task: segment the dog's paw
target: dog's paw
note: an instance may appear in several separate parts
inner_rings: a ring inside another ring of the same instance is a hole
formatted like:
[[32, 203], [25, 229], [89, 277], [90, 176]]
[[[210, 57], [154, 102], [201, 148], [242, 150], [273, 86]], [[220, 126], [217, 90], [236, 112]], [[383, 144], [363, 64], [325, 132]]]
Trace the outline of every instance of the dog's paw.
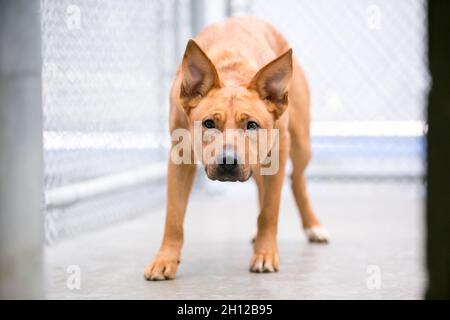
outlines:
[[330, 236], [328, 232], [325, 227], [318, 225], [320, 226], [314, 226], [310, 228], [305, 228], [305, 233], [309, 241], [309, 242], [316, 243], [328, 243], [330, 240]]
[[177, 269], [178, 262], [175, 260], [165, 260], [157, 259], [148, 264], [144, 271], [144, 276], [146, 280], [154, 281], [163, 280], [170, 280], [174, 279]]
[[278, 254], [275, 250], [271, 252], [267, 253], [254, 253], [254, 254], [251, 260], [250, 267], [250, 271], [253, 272], [258, 273], [273, 272], [277, 272], [279, 268], [279, 261]]

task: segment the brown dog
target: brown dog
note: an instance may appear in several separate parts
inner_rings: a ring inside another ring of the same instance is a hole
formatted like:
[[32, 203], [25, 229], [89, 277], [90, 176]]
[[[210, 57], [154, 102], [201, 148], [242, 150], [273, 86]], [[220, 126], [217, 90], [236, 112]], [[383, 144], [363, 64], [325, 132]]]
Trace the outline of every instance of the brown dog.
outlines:
[[[247, 164], [248, 152], [240, 154], [233, 144], [224, 144], [224, 151], [214, 155], [220, 158], [216, 163], [205, 163], [205, 169], [209, 179], [225, 181], [246, 181], [252, 174], [258, 187], [260, 209], [254, 246], [254, 252], [249, 269], [254, 272], [273, 272], [278, 270], [279, 262], [276, 236], [281, 192], [285, 174], [286, 163], [290, 155], [293, 166], [291, 177], [292, 188], [306, 234], [311, 242], [328, 242], [328, 235], [314, 214], [307, 195], [304, 171], [310, 158], [309, 120], [309, 93], [305, 77], [285, 39], [268, 23], [252, 17], [229, 18], [221, 23], [208, 27], [193, 40], [189, 40], [182, 62], [172, 86], [170, 98], [170, 131], [182, 128], [194, 132], [194, 123], [201, 121], [204, 130], [214, 129], [223, 134], [226, 129], [239, 129], [243, 131], [278, 130], [278, 169], [275, 174], [261, 175], [261, 163]], [[195, 162], [177, 164], [169, 159], [167, 187], [167, 206], [164, 236], [161, 247], [156, 257], [144, 270], [145, 278], [149, 280], [174, 279], [183, 243], [183, 220], [196, 169]], [[190, 140], [188, 159], [193, 161], [195, 149]]]

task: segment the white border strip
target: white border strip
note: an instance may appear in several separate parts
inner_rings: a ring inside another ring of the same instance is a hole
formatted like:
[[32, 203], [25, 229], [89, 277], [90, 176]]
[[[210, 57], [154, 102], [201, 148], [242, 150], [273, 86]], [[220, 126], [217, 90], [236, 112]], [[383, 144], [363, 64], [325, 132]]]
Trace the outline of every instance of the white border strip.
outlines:
[[45, 204], [47, 209], [58, 207], [70, 206], [80, 201], [122, 189], [142, 184], [159, 178], [163, 178], [166, 174], [167, 164], [160, 163], [133, 170], [127, 171], [122, 173], [106, 176], [62, 187], [47, 191], [45, 195]]
[[424, 135], [426, 131], [426, 124], [422, 121], [315, 121], [311, 123], [311, 135], [314, 136], [407, 136], [420, 137]]
[[101, 149], [117, 150], [126, 149], [137, 149], [141, 150], [150, 149], [154, 149], [162, 147], [166, 147], [170, 145], [170, 137], [166, 134], [160, 135], [149, 132], [136, 132], [124, 131], [114, 132], [110, 131], [98, 132], [64, 131], [44, 131], [43, 135], [44, 147], [45, 150], [54, 150]]
[[[131, 149], [143, 150], [169, 147], [170, 141], [168, 134], [161, 135], [148, 132], [107, 132], [51, 131], [44, 131], [44, 150], [108, 149], [112, 150]], [[311, 124], [311, 135], [314, 136], [381, 136], [406, 136], [419, 137], [423, 136], [426, 131], [426, 124], [422, 121], [313, 121]]]

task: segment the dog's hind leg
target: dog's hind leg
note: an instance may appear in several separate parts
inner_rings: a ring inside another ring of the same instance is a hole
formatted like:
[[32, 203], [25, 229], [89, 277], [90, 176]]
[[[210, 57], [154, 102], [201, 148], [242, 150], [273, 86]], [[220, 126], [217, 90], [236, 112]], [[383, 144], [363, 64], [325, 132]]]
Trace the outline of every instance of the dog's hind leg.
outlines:
[[320, 223], [315, 215], [310, 203], [307, 192], [306, 183], [304, 172], [310, 159], [310, 147], [305, 138], [303, 144], [301, 137], [298, 132], [291, 132], [291, 148], [290, 153], [293, 169], [291, 176], [291, 186], [300, 214], [305, 232], [310, 242], [314, 242], [325, 243], [329, 241], [329, 235], [327, 231]]

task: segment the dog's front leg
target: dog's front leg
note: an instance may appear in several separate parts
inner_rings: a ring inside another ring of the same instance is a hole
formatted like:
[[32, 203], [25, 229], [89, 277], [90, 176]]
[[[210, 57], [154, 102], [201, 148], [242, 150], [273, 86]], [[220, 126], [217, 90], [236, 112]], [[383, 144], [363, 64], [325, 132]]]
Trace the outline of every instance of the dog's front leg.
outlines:
[[285, 167], [289, 152], [289, 135], [285, 134], [280, 137], [279, 158], [279, 168], [276, 174], [262, 176], [263, 197], [261, 203], [260, 213], [258, 217], [257, 226], [257, 232], [254, 243], [254, 253], [250, 265], [250, 271], [255, 272], [273, 272], [278, 271], [279, 265], [279, 261], [277, 243], [276, 237], [277, 233], [278, 220], [281, 192], [285, 174]]
[[169, 162], [167, 184], [167, 202], [165, 228], [161, 247], [154, 260], [145, 268], [144, 275], [147, 280], [165, 280], [175, 278], [178, 263], [180, 262], [180, 256], [183, 243], [183, 223], [188, 199], [192, 186], [196, 169], [195, 164], [174, 164], [170, 159]]

